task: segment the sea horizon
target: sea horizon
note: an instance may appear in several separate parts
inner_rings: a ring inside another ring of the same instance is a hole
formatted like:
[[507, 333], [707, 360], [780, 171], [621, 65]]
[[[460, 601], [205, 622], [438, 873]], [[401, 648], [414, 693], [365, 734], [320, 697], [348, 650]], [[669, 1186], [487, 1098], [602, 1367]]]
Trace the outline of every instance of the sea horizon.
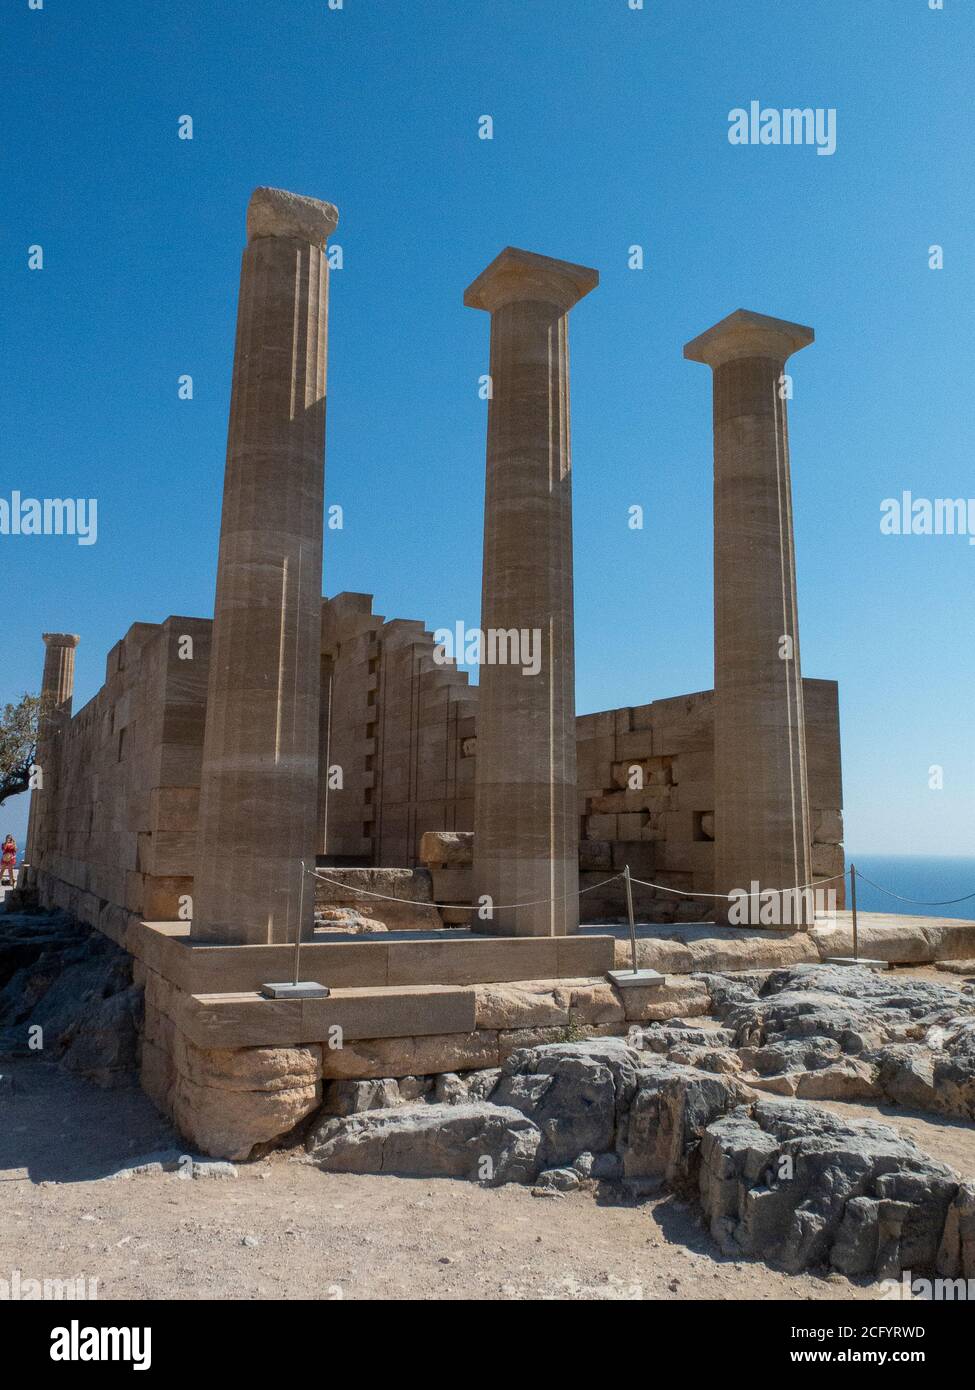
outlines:
[[[897, 855], [860, 853], [846, 851], [847, 871], [851, 862], [857, 867], [857, 900], [858, 910], [968, 920], [975, 920], [975, 856], [941, 855]], [[953, 902], [944, 900], [964, 898], [970, 894], [968, 901]], [[890, 892], [881, 892], [875, 884]]]

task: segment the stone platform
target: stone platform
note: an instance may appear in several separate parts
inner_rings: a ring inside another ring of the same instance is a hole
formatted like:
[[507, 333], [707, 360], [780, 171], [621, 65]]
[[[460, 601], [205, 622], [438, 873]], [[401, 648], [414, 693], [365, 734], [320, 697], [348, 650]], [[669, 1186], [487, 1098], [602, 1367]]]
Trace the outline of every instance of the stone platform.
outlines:
[[[808, 931], [738, 928], [705, 923], [691, 923], [675, 925], [637, 924], [638, 966], [668, 974], [777, 968], [819, 962], [833, 956], [850, 956], [853, 950], [852, 913], [836, 912], [833, 924], [819, 921]], [[864, 912], [857, 913], [859, 955], [898, 964], [922, 964], [975, 957], [975, 921]], [[629, 933], [627, 926], [601, 923], [581, 926], [580, 937], [613, 937], [615, 968], [629, 968], [631, 959]]]

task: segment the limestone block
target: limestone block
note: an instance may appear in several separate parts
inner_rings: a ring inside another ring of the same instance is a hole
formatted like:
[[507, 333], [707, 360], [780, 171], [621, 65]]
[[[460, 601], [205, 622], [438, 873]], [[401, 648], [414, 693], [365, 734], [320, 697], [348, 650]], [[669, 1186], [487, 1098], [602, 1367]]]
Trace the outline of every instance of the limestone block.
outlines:
[[475, 1015], [477, 1029], [505, 1030], [565, 1026], [569, 1023], [570, 995], [562, 986], [565, 982], [556, 981], [529, 982], [475, 986]]
[[461, 904], [471, 902], [473, 890], [473, 874], [471, 866], [466, 867], [440, 868], [432, 870], [432, 891], [434, 902], [441, 903]]
[[841, 844], [844, 838], [842, 811], [835, 809], [822, 809], [813, 812], [814, 836], [814, 842], [822, 844]]
[[427, 831], [422, 834], [420, 848], [420, 862], [428, 868], [454, 868], [469, 867], [473, 861], [473, 832], [461, 831]]
[[655, 751], [653, 733], [648, 729], [642, 729], [627, 733], [617, 734], [615, 748], [616, 761], [636, 761], [653, 756]]
[[642, 841], [645, 816], [641, 813], [632, 813], [620, 814], [617, 818], [617, 839], [621, 841]]
[[470, 1033], [351, 1041], [340, 1048], [324, 1048], [323, 1073], [329, 1079], [360, 1079], [425, 1075], [448, 1071], [462, 1071], [499, 1066], [498, 1032], [478, 1030]]
[[199, 807], [199, 787], [164, 786], [153, 789], [150, 794], [149, 807], [149, 824], [152, 831], [162, 830], [196, 832]]
[[845, 858], [843, 849], [840, 844], [831, 844], [813, 843], [811, 850], [811, 860], [814, 879], [842, 875], [845, 869]]
[[177, 1072], [172, 1092], [173, 1117], [184, 1135], [205, 1152], [215, 1157], [241, 1159], [249, 1157], [254, 1147], [282, 1137], [321, 1103], [321, 1049], [317, 1047], [286, 1048], [200, 1049], [177, 1033], [174, 1059]]
[[145, 875], [143, 882], [142, 913], [147, 921], [175, 921], [180, 917], [181, 898], [192, 896], [194, 878], [187, 876], [161, 876]]
[[595, 814], [588, 817], [586, 823], [586, 838], [590, 840], [616, 841], [619, 837], [617, 831], [617, 816], [610, 814]]
[[579, 862], [580, 872], [601, 871], [610, 873], [612, 866], [612, 854], [610, 842], [596, 840], [584, 839], [579, 842]]
[[700, 980], [670, 976], [661, 984], [646, 988], [631, 986], [617, 991], [627, 1022], [665, 1021], [675, 1018], [702, 1017], [712, 1012], [712, 1000], [704, 983]]

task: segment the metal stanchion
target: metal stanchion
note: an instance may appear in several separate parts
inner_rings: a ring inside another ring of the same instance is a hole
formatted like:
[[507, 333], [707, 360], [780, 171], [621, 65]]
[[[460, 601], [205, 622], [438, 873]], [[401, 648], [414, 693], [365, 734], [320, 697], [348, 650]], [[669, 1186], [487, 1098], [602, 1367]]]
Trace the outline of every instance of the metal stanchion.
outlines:
[[824, 963], [845, 966], [858, 966], [876, 971], [886, 971], [891, 967], [887, 960], [860, 958], [859, 947], [856, 884], [857, 873], [855, 865], [852, 861], [849, 868], [850, 882], [850, 900], [852, 919], [852, 955], [848, 957], [826, 957]]
[[851, 861], [850, 870], [851, 904], [852, 920], [853, 959], [856, 963], [859, 959], [858, 926], [856, 891], [856, 867]]
[[608, 971], [608, 978], [619, 987], [623, 988], [636, 985], [646, 987], [661, 984], [666, 976], [652, 969], [639, 970], [635, 919], [630, 871], [628, 863], [624, 869], [624, 875], [631, 953], [631, 969], [627, 971]]
[[261, 988], [261, 994], [268, 999], [315, 999], [328, 997], [330, 993], [329, 988], [317, 982], [300, 980], [300, 959], [305, 883], [307, 873], [306, 864], [302, 859], [300, 866], [299, 902], [293, 956], [293, 979], [289, 982], [264, 983]]

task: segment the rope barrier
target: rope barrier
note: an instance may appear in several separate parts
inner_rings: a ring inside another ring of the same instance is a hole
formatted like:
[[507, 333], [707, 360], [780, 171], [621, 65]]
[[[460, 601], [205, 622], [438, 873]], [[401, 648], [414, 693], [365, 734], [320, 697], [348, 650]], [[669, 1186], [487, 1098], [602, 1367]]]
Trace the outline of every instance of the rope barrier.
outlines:
[[[617, 873], [604, 880], [559, 897], [542, 899], [504, 905], [492, 905], [492, 911], [511, 910], [550, 903], [566, 901], [573, 897], [579, 897], [624, 877], [624, 873]], [[663, 891], [694, 899], [708, 898], [728, 900], [730, 894], [718, 894], [680, 890], [631, 877], [631, 882]], [[417, 905], [416, 900], [400, 898], [357, 887], [353, 890], [356, 896], [363, 896], [405, 905]], [[800, 887], [773, 891], [784, 893], [803, 891], [845, 878], [845, 873], [830, 878], [818, 880]], [[352, 889], [348, 883], [330, 878], [317, 870], [306, 869], [306, 873], [321, 881], [340, 888]], [[438, 907], [455, 908], [459, 910], [471, 910], [472, 902], [460, 903], [442, 903], [432, 904]]]
[[949, 900], [932, 901], [915, 899], [898, 894], [877, 884], [858, 869], [855, 869], [856, 877], [868, 883], [877, 890], [897, 899], [914, 905], [933, 906], [940, 906], [953, 905], [958, 903], [975, 899], [975, 892], [961, 897]]
[[[492, 905], [492, 911], [509, 910], [564, 901], [595, 890], [623, 877], [623, 873], [617, 873], [600, 882], [559, 897], [543, 899], [505, 905]], [[398, 898], [355, 887], [354, 891], [356, 896], [364, 896], [406, 905], [423, 906], [415, 900]], [[341, 888], [349, 889], [350, 885], [341, 881], [329, 878], [316, 870], [306, 869], [307, 873], [322, 881]], [[474, 905], [470, 902], [464, 903], [438, 903], [429, 905], [471, 911]]]
[[[685, 891], [639, 879], [631, 876], [631, 882], [663, 891], [694, 899], [709, 898], [724, 900], [729, 900], [730, 893], [720, 894], [706, 893], [702, 891]], [[777, 890], [759, 889], [761, 893], [775, 892], [780, 893], [789, 893], [803, 891], [846, 878], [846, 873], [824, 879], [812, 881], [811, 883], [791, 888]]]

